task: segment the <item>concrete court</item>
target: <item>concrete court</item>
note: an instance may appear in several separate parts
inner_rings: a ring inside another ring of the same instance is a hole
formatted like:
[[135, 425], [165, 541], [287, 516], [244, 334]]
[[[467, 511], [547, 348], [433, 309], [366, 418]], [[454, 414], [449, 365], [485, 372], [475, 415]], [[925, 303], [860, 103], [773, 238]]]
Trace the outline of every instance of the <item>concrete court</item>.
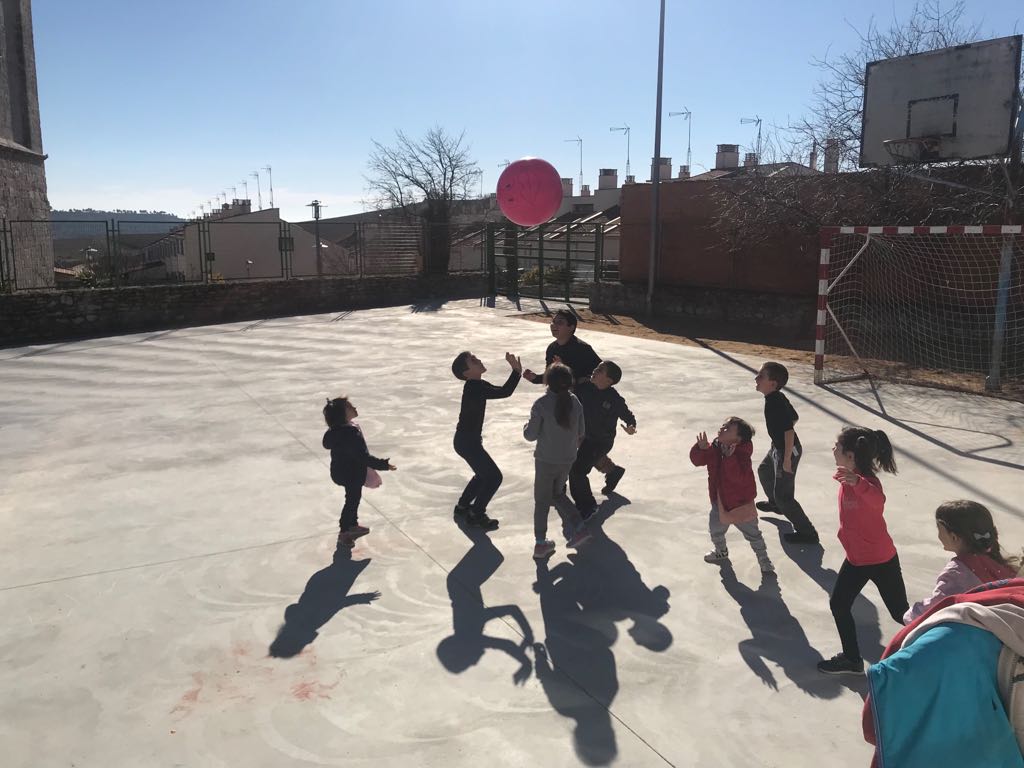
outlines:
[[[1005, 545], [1024, 546], [1020, 502], [1024, 405], [909, 388], [883, 388], [880, 401], [894, 423], [872, 413], [880, 404], [862, 383], [825, 391], [810, 385], [810, 370], [794, 366], [790, 389], [806, 454], [797, 477], [798, 496], [822, 532], [825, 550], [781, 547], [782, 525], [762, 524], [780, 578], [762, 581], [752, 553], [735, 530], [729, 534], [734, 568], [706, 565], [706, 477], [686, 459], [694, 434], [735, 413], [753, 421], [758, 458], [768, 445], [752, 373], [760, 360], [599, 332], [581, 335], [627, 372], [619, 388], [638, 416], [638, 435], [620, 434], [613, 456], [629, 470], [603, 511], [596, 539], [570, 560], [562, 543], [546, 570], [532, 561], [532, 454], [520, 431], [540, 387], [524, 382], [511, 399], [489, 404], [484, 440], [506, 476], [490, 512], [503, 523], [490, 537], [464, 535], [451, 521], [451, 508], [469, 473], [450, 446], [462, 386], [450, 375], [450, 360], [465, 347], [479, 353], [497, 384], [507, 376], [506, 349], [537, 369], [550, 336], [546, 325], [520, 320], [507, 302], [490, 309], [477, 300], [221, 325], [0, 351], [0, 612], [0, 738], [4, 766], [630, 766], [867, 766], [871, 750], [860, 738], [861, 682], [819, 676], [814, 663], [839, 651], [827, 594], [841, 559], [830, 446], [844, 421], [886, 428], [898, 451], [899, 476], [884, 476], [889, 527], [899, 548], [911, 601], [927, 594], [947, 557], [935, 539], [933, 508], [944, 499], [970, 496], [991, 505]], [[371, 451], [400, 467], [364, 498], [359, 519], [374, 532], [332, 566], [341, 489], [330, 484], [320, 410], [326, 396], [345, 393], [356, 403]], [[862, 649], [872, 659], [896, 628], [870, 585], [856, 608]]]

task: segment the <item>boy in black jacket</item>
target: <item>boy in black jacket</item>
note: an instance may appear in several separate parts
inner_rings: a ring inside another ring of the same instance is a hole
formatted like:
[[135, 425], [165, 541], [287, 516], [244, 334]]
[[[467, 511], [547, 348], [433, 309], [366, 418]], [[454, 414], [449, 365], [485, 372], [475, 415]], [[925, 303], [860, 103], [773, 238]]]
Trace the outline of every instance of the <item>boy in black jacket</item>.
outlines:
[[498, 528], [500, 522], [486, 515], [487, 506], [501, 484], [503, 477], [498, 467], [482, 445], [482, 432], [487, 400], [507, 398], [514, 392], [521, 378], [522, 366], [519, 358], [509, 353], [504, 356], [512, 370], [504, 385], [497, 387], [481, 378], [487, 367], [468, 350], [459, 354], [452, 363], [452, 371], [456, 378], [464, 381], [459, 418], [453, 442], [456, 453], [466, 461], [474, 473], [454, 509], [455, 518], [489, 531]]
[[605, 458], [613, 447], [618, 420], [625, 422], [624, 431], [631, 435], [636, 433], [636, 419], [624, 400], [614, 387], [621, 379], [622, 372], [619, 366], [608, 359], [598, 364], [587, 382], [576, 385], [575, 394], [583, 406], [586, 432], [584, 441], [580, 446], [576, 460], [571, 469], [569, 477], [570, 493], [584, 521], [596, 511], [597, 504], [587, 476], [596, 463]]
[[358, 411], [346, 397], [328, 399], [322, 413], [328, 428], [323, 437], [322, 446], [331, 451], [331, 479], [338, 485], [344, 485], [346, 496], [340, 519], [339, 547], [352, 546], [354, 540], [369, 533], [370, 529], [358, 524], [357, 514], [363, 486], [367, 479], [367, 468], [384, 471], [397, 469], [386, 459], [381, 459], [370, 455], [360, 428], [352, 420], [358, 416]]

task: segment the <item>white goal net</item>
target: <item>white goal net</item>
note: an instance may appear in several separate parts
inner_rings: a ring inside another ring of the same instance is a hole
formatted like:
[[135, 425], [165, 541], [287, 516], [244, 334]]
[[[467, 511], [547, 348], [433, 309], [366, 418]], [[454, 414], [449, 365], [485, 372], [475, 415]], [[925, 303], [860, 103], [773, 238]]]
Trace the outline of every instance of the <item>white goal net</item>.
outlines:
[[815, 382], [821, 384], [862, 377], [975, 391], [1000, 389], [1011, 395], [1024, 391], [1024, 241], [1021, 226], [954, 226], [950, 227], [833, 227], [822, 231], [815, 364]]

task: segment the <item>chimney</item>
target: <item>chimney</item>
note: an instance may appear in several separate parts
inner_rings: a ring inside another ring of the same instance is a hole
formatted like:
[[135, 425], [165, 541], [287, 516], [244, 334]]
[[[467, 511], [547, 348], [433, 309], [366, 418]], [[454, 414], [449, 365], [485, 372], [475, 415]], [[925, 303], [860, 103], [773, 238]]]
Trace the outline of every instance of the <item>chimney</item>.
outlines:
[[591, 194], [590, 189], [590, 185], [585, 184], [581, 186], [581, 197], [589, 197]]
[[573, 197], [573, 178], [561, 178], [562, 188], [562, 193], [563, 197]]
[[599, 177], [598, 190], [615, 189], [618, 187], [617, 173], [617, 169], [599, 169]]
[[829, 138], [825, 140], [824, 155], [824, 172], [828, 174], [837, 174], [839, 171], [840, 149], [840, 141], [836, 138]]
[[[658, 158], [659, 178], [661, 180], [671, 180], [672, 174], [672, 167], [671, 158], [665, 157]], [[654, 167], [655, 160], [653, 157], [651, 162], [652, 176]]]
[[744, 167], [749, 168], [758, 167], [758, 157], [756, 153], [751, 153], [749, 152], [745, 154], [744, 161]]
[[687, 165], [680, 165], [679, 169], [678, 178], [681, 179], [686, 179], [690, 178], [690, 167]]
[[814, 170], [817, 170], [818, 150], [818, 145], [816, 140], [813, 140], [809, 163], [809, 167]]
[[717, 144], [715, 168], [717, 170], [737, 168], [739, 165], [739, 145], [731, 144]]

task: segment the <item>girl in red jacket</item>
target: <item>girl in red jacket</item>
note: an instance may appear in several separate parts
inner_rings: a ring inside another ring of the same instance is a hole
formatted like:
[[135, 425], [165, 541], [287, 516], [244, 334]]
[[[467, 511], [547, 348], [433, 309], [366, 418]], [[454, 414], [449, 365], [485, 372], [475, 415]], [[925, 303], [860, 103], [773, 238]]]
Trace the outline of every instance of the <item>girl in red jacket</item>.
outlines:
[[833, 478], [839, 482], [839, 538], [846, 555], [833, 588], [830, 605], [842, 643], [841, 653], [816, 665], [823, 674], [864, 674], [851, 606], [869, 580], [875, 584], [890, 615], [900, 625], [908, 606], [905, 586], [897, 553], [884, 521], [885, 494], [876, 473], [879, 469], [895, 474], [897, 470], [890, 441], [884, 431], [848, 426], [842, 430], [833, 449], [837, 469]]
[[696, 466], [707, 466], [710, 501], [709, 530], [714, 548], [703, 557], [707, 563], [725, 562], [729, 557], [725, 536], [729, 525], [735, 525], [742, 533], [755, 553], [763, 575], [775, 574], [775, 569], [768, 555], [764, 539], [759, 529], [754, 503], [757, 489], [751, 462], [753, 428], [741, 418], [731, 417], [721, 426], [714, 442], [709, 444], [706, 433], [701, 432], [690, 452], [690, 460]]

